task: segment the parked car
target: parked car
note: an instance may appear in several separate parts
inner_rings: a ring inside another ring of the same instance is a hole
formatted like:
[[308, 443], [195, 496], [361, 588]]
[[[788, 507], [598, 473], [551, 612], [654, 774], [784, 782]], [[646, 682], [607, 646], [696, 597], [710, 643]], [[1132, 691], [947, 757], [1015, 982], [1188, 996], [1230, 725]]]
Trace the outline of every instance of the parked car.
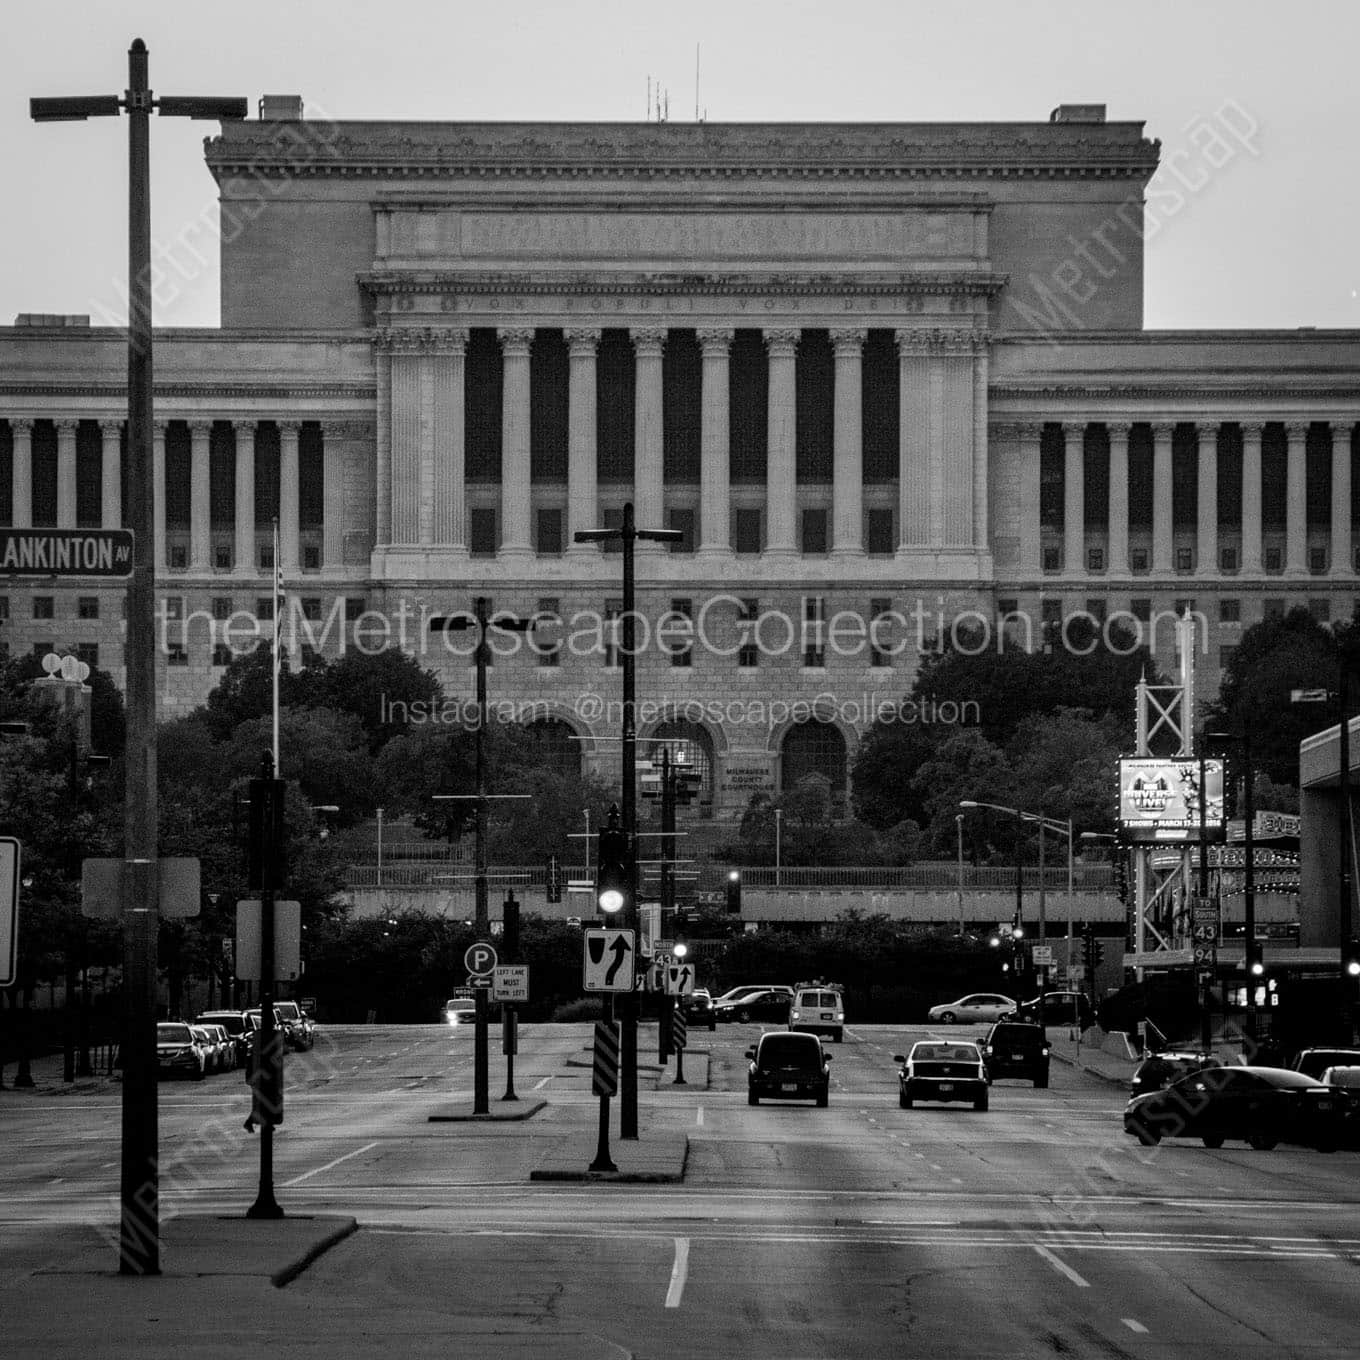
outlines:
[[1094, 1010], [1087, 994], [1076, 990], [1057, 990], [1046, 992], [1020, 1004], [1015, 1011], [1016, 1018], [1031, 1018], [1045, 1025], [1070, 1025], [1074, 1023], [1083, 1030], [1096, 1022]]
[[994, 1022], [1014, 1012], [1018, 1004], [1015, 1000], [1001, 994], [973, 993], [960, 998], [956, 1001], [931, 1007], [928, 1011], [928, 1020], [944, 1024]]
[[759, 990], [749, 993], [734, 1001], [715, 1003], [714, 1013], [716, 1021], [727, 1022], [748, 1023], [754, 1021], [772, 1021], [782, 1023], [788, 1020], [792, 999], [790, 990]]
[[922, 1041], [915, 1044], [908, 1055], [895, 1055], [894, 1059], [899, 1065], [899, 1106], [904, 1109], [912, 1108], [914, 1101], [970, 1102], [978, 1112], [988, 1110], [988, 1076], [981, 1052], [975, 1043]]
[[474, 1001], [466, 998], [452, 998], [447, 1000], [440, 1013], [442, 1021], [452, 1027], [471, 1026], [475, 1023], [476, 1006]]
[[696, 989], [692, 992], [681, 997], [681, 1007], [688, 1026], [694, 1028], [705, 1026], [712, 1032], [716, 1027], [716, 1018], [714, 1000], [707, 989]]
[[1042, 1027], [1030, 1021], [1016, 1020], [1002, 1020], [993, 1025], [984, 1040], [982, 1050], [989, 1078], [1021, 1077], [1031, 1080], [1035, 1088], [1047, 1088], [1049, 1081], [1050, 1047]]
[[287, 1039], [291, 1046], [300, 1051], [310, 1050], [314, 1043], [314, 1026], [310, 1017], [303, 1012], [297, 1002], [291, 1000], [275, 1002], [275, 1013], [282, 1021], [286, 1029]]
[[201, 1080], [206, 1074], [206, 1054], [187, 1023], [179, 1022], [162, 1022], [157, 1024], [156, 1040], [158, 1074], [164, 1076], [178, 1076]]
[[232, 1055], [231, 1066], [238, 1067], [245, 1065], [251, 1048], [253, 1031], [249, 1026], [245, 1016], [241, 1011], [223, 1010], [207, 1010], [195, 1017], [194, 1023], [209, 1025], [215, 1024], [221, 1026], [226, 1032], [232, 1042]]
[[1164, 1051], [1145, 1057], [1134, 1072], [1131, 1082], [1131, 1092], [1136, 1095], [1163, 1089], [1180, 1078], [1209, 1067], [1217, 1067], [1222, 1065], [1219, 1059], [1211, 1054], [1187, 1051]]
[[757, 1106], [762, 1098], [793, 1099], [814, 1099], [819, 1108], [829, 1105], [829, 1071], [830, 1055], [825, 1053], [820, 1039], [812, 1034], [772, 1030], [762, 1035], [757, 1045], [746, 1050], [748, 1060], [748, 1104]]
[[193, 1024], [189, 1026], [195, 1044], [203, 1056], [203, 1068], [205, 1076], [215, 1074], [220, 1068], [219, 1046], [216, 1035], [203, 1026]]
[[780, 984], [749, 984], [734, 987], [713, 999], [716, 1006], [726, 1005], [758, 992], [781, 992], [788, 996], [791, 1002], [794, 992], [794, 987]]
[[220, 1072], [231, 1070], [235, 1064], [235, 1044], [231, 1037], [223, 1027], [215, 1023], [206, 1023], [196, 1020], [194, 1026], [204, 1030], [213, 1043], [213, 1070]]
[[801, 984], [795, 993], [789, 1013], [789, 1027], [791, 1031], [828, 1035], [837, 1043], [842, 1042], [845, 1013], [843, 993], [837, 984], [817, 982], [810, 984]]
[[1221, 1066], [1185, 1075], [1164, 1089], [1134, 1097], [1124, 1109], [1124, 1130], [1146, 1146], [1154, 1146], [1166, 1137], [1198, 1137], [1207, 1148], [1220, 1148], [1227, 1139], [1241, 1139], [1255, 1150], [1269, 1150], [1282, 1141], [1315, 1147], [1323, 1151], [1334, 1151], [1343, 1136], [1343, 1117], [1348, 1103], [1332, 1088], [1301, 1072], [1267, 1067]]
[[1360, 1065], [1360, 1050], [1347, 1048], [1307, 1048], [1296, 1053], [1290, 1067], [1319, 1081], [1324, 1073], [1330, 1067]]

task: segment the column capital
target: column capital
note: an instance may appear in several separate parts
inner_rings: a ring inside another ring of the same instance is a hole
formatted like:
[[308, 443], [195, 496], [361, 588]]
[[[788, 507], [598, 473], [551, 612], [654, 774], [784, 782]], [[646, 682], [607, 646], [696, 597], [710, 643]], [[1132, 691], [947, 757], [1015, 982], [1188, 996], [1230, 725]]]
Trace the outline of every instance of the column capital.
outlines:
[[902, 328], [893, 331], [900, 355], [967, 355], [987, 352], [990, 337], [967, 326], [953, 327], [924, 327]]
[[212, 420], [192, 419], [186, 421], [193, 440], [205, 439], [211, 434]]
[[121, 418], [100, 418], [99, 425], [104, 436], [120, 435], [125, 421]]
[[7, 418], [12, 434], [30, 436], [35, 422], [34, 418], [25, 416]]
[[285, 435], [296, 437], [300, 432], [302, 421], [297, 419], [290, 419], [280, 418], [274, 422], [280, 433], [281, 437]]
[[531, 327], [508, 327], [497, 329], [497, 336], [502, 346], [504, 357], [528, 357], [535, 333], [535, 329]]
[[1153, 433], [1154, 441], [1169, 441], [1172, 437], [1177, 422], [1166, 420], [1156, 420], [1148, 422]]
[[1251, 417], [1244, 420], [1240, 419], [1236, 422], [1242, 434], [1244, 440], [1253, 439], [1259, 442], [1263, 435], [1264, 426], [1268, 422], [1262, 417]]
[[578, 357], [590, 356], [596, 353], [603, 333], [599, 327], [577, 327], [566, 329], [564, 333], [570, 355]]
[[456, 327], [433, 328], [429, 334], [429, 347], [432, 353], [457, 356], [465, 353], [471, 332], [466, 328]]
[[234, 434], [238, 435], [243, 431], [252, 431], [259, 422], [255, 417], [244, 418], [240, 417], [231, 417], [226, 422], [232, 427]]
[[766, 329], [762, 332], [764, 341], [771, 356], [792, 357], [801, 335], [801, 329], [782, 327]]
[[1108, 435], [1112, 439], [1118, 437], [1126, 442], [1130, 436], [1133, 424], [1131, 420], [1125, 419], [1107, 420], [1103, 422]]
[[162, 420], [154, 420], [152, 423], [152, 434], [153, 440], [157, 440], [164, 441], [167, 431], [168, 421]]
[[838, 328], [830, 330], [830, 339], [836, 356], [858, 357], [867, 338], [867, 328]]
[[1307, 420], [1295, 420], [1282, 421], [1288, 439], [1291, 443], [1297, 440], [1305, 439], [1309, 428], [1312, 422]]
[[59, 435], [66, 436], [73, 436], [79, 424], [79, 418], [71, 417], [53, 417], [53, 423]]
[[1041, 437], [1045, 422], [1031, 419], [1017, 421], [1015, 426], [1020, 438], [1029, 441], [1038, 441]]
[[704, 354], [723, 355], [729, 352], [735, 333], [734, 328], [701, 328], [696, 331], [698, 341]]
[[638, 357], [661, 357], [668, 333], [666, 328], [644, 327], [642, 328], [630, 328], [629, 334]]

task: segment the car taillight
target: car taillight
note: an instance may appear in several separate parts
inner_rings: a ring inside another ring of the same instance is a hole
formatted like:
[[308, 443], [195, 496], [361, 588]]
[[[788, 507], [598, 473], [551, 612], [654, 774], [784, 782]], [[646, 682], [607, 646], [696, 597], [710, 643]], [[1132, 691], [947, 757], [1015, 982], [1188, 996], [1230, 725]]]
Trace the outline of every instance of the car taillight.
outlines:
[[796, 1020], [800, 1018], [801, 1012], [795, 1009], [792, 1013], [792, 1019]]

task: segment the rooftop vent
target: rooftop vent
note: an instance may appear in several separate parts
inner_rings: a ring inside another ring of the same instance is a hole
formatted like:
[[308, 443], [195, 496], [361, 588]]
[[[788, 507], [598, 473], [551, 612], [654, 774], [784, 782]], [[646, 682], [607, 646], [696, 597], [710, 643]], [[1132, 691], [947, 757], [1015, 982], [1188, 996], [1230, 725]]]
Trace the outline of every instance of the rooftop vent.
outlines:
[[88, 314], [32, 314], [27, 313], [16, 315], [15, 327], [48, 328], [90, 328], [90, 318]]
[[1056, 123], [1064, 122], [1071, 123], [1104, 123], [1106, 119], [1106, 106], [1102, 104], [1065, 104], [1059, 106], [1050, 113], [1050, 121]]
[[263, 95], [259, 101], [259, 121], [301, 121], [303, 117], [303, 103], [300, 95]]

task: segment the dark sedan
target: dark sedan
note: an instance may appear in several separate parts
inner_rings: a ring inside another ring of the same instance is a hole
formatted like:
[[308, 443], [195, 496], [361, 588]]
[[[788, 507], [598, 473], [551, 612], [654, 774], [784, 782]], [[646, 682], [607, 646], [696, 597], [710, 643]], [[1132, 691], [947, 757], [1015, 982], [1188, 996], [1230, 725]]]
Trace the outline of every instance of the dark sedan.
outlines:
[[750, 994], [730, 1002], [719, 1002], [714, 1009], [716, 1021], [745, 1023], [759, 1021], [787, 1022], [791, 1004], [791, 996], [785, 991], [763, 991]]
[[711, 1031], [715, 1029], [716, 1021], [716, 1008], [710, 993], [704, 989], [697, 990], [680, 998], [680, 1006], [689, 1028], [707, 1027]]
[[1335, 1150], [1341, 1140], [1345, 1105], [1341, 1095], [1300, 1072], [1267, 1067], [1226, 1066], [1189, 1073], [1162, 1090], [1133, 1097], [1124, 1110], [1124, 1130], [1145, 1146], [1154, 1146], [1166, 1137], [1198, 1138], [1209, 1148], [1220, 1148], [1227, 1139], [1242, 1140], [1255, 1150], [1268, 1150], [1283, 1142], [1314, 1147], [1325, 1152]]

